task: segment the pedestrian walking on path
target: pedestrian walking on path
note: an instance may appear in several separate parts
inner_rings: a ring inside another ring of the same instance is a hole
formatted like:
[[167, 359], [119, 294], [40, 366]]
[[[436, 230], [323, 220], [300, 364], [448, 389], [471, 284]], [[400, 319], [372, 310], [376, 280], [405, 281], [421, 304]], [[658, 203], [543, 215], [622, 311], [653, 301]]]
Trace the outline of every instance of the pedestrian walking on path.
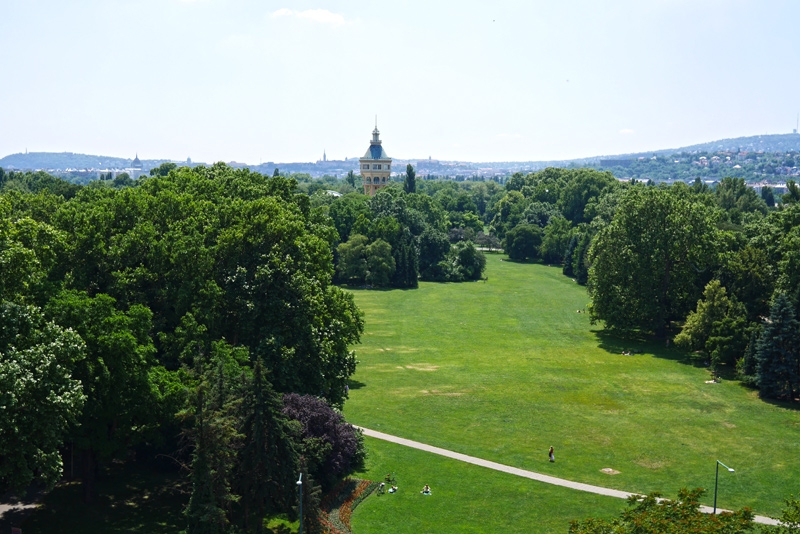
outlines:
[[549, 449], [549, 461], [551, 462], [555, 462], [554, 455], [554, 448], [552, 445]]

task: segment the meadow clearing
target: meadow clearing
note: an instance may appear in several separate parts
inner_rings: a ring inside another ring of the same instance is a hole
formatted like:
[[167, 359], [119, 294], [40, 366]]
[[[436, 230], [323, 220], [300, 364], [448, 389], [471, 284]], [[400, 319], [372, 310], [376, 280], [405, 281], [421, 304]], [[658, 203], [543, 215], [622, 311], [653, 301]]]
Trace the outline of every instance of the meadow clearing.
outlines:
[[[452, 284], [420, 283], [419, 290], [354, 290], [356, 301], [365, 314], [366, 328], [360, 345], [354, 346], [360, 363], [351, 383], [344, 414], [353, 424], [505, 464], [589, 484], [642, 493], [657, 491], [673, 498], [680, 487], [707, 487], [704, 504], [713, 502], [715, 460], [719, 459], [737, 470], [719, 475], [719, 506], [725, 508], [751, 507], [757, 514], [778, 516], [785, 496], [798, 491], [794, 477], [800, 470], [800, 413], [795, 405], [762, 401], [756, 393], [732, 380], [707, 385], [708, 369], [692, 364], [681, 351], [666, 347], [664, 341], [619, 339], [604, 332], [601, 325], [589, 324], [586, 290], [561, 274], [561, 268], [509, 262], [504, 255], [488, 255], [487, 282]], [[569, 519], [614, 515], [626, 506], [622, 500], [595, 496], [498, 473], [367, 438], [370, 456], [363, 477], [381, 480], [385, 473], [394, 472], [402, 486], [399, 494], [368, 498], [353, 514], [354, 531], [364, 534], [390, 525], [395, 532], [409, 532], [463, 522], [457, 531], [485, 531], [486, 521], [513, 532], [566, 530]], [[426, 482], [434, 488], [434, 497], [421, 502], [418, 492]], [[556, 463], [547, 460], [549, 446], [555, 446]], [[601, 470], [609, 468], [620, 473], [609, 476]]]

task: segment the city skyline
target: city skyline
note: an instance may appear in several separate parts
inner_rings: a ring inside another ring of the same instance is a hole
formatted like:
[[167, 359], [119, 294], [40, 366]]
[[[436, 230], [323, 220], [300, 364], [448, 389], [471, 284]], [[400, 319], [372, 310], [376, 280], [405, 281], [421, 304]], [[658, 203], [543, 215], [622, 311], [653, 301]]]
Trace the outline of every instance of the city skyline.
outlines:
[[325, 150], [329, 161], [359, 156], [368, 141], [375, 115], [390, 157], [470, 161], [525, 161], [569, 159], [656, 150], [739, 136], [792, 132], [800, 105], [794, 21], [800, 7], [790, 2], [660, 0], [642, 5], [630, 0], [602, 6], [584, 0], [553, 5], [542, 2], [449, 3], [261, 2], [250, 0], [79, 1], [70, 3], [11, 0], [0, 5], [0, 46], [7, 82], [0, 87], [0, 156], [23, 152], [73, 152], [122, 156], [137, 153], [153, 158], [244, 162], [317, 161]]

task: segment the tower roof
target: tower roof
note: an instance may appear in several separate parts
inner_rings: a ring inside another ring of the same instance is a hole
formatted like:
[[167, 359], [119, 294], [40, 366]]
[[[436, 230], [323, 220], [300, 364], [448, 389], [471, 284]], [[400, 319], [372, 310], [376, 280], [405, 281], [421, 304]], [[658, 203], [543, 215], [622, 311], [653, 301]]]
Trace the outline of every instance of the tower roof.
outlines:
[[138, 168], [136, 169], [142, 168], [142, 164], [138, 157], [138, 153], [137, 153], [135, 158], [132, 162], [132, 168]]
[[381, 145], [371, 145], [364, 155], [362, 159], [390, 159], [389, 157]]
[[391, 159], [382, 147], [382, 142], [379, 137], [380, 133], [377, 127], [377, 120], [376, 125], [372, 133], [372, 138], [369, 149], [361, 159]]

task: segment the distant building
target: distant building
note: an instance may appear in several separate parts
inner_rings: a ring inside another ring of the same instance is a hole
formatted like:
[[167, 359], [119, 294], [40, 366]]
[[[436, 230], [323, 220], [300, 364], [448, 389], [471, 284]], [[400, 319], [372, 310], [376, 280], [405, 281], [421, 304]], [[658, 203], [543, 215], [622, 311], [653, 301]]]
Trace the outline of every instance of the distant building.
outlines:
[[359, 159], [360, 164], [359, 166], [365, 195], [373, 196], [380, 189], [387, 185], [391, 171], [391, 164], [392, 160], [386, 153], [382, 146], [382, 142], [379, 137], [379, 132], [376, 122], [376, 126], [372, 133], [373, 137], [370, 146], [364, 156]]
[[129, 175], [132, 179], [136, 179], [140, 177], [140, 176], [144, 174], [142, 162], [138, 159], [138, 153], [137, 153], [134, 160], [131, 164], [131, 168], [127, 171]]

